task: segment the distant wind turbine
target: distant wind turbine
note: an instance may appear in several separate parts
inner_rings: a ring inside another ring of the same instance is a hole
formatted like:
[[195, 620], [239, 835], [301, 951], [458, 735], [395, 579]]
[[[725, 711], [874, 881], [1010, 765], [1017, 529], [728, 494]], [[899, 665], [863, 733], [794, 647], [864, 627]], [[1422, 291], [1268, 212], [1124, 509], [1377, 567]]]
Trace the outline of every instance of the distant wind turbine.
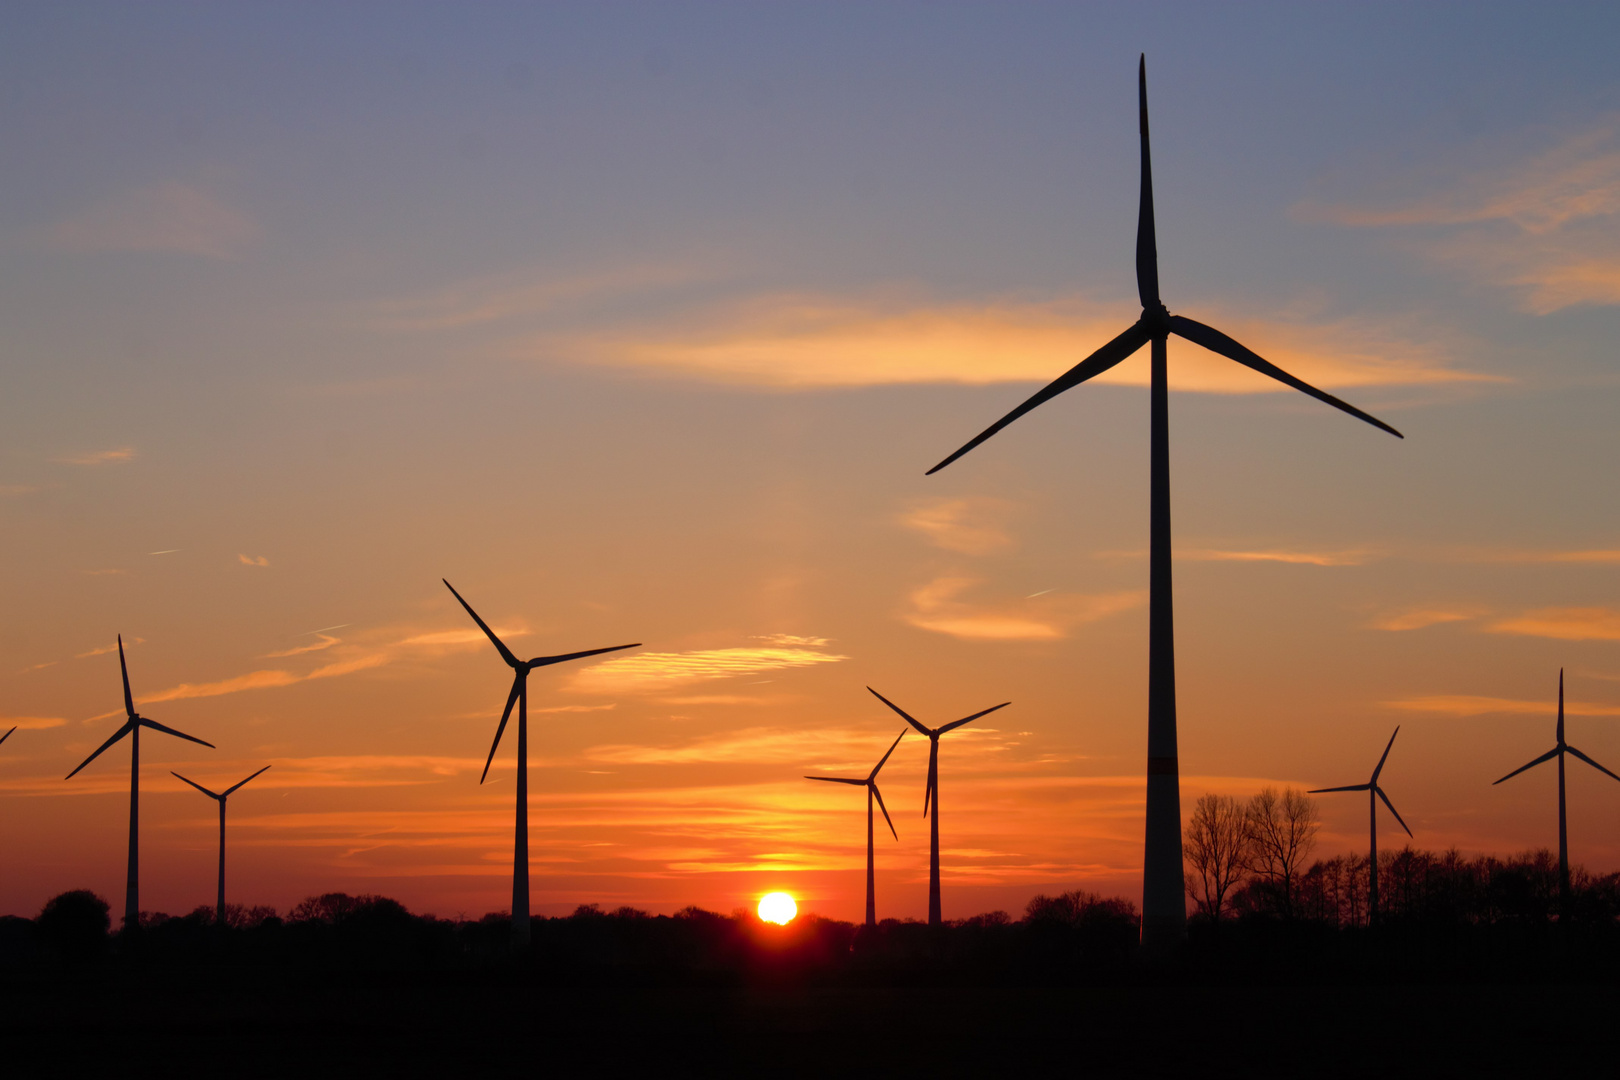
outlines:
[[133, 701], [120, 634], [118, 648], [127, 718], [126, 723], [64, 779], [70, 779], [109, 748], [127, 735], [131, 742], [131, 768], [128, 859], [125, 914], [123, 920], [123, 929], [132, 930], [139, 928], [138, 875], [138, 809], [140, 750], [139, 729], [146, 727], [212, 748], [213, 744], [168, 727], [138, 714]]
[[532, 669], [600, 654], [640, 646], [635, 643], [520, 661], [450, 584], [444, 580], [447, 587], [492, 642], [505, 662], [514, 670], [514, 680], [479, 784], [484, 782], [515, 703], [518, 707], [516, 794], [516, 810], [511, 939], [515, 947], [526, 947], [530, 940], [528, 829], [527, 735], [527, 679]]
[[1172, 333], [1272, 378], [1401, 438], [1400, 432], [1360, 410], [1294, 377], [1218, 330], [1189, 318], [1169, 313], [1160, 296], [1150, 157], [1144, 54], [1139, 67], [1141, 182], [1136, 251], [1136, 277], [1143, 314], [1138, 321], [931, 469], [931, 476], [1028, 412], [1061, 393], [1113, 368], [1145, 345], [1151, 345], [1150, 442], [1150, 622], [1147, 788], [1144, 864], [1142, 944], [1151, 954], [1172, 951], [1185, 936], [1174, 657], [1167, 370], [1167, 338]]
[[1620, 780], [1617, 775], [1565, 741], [1564, 728], [1564, 672], [1560, 669], [1555, 747], [1549, 751], [1494, 782], [1493, 786], [1555, 757], [1558, 761], [1559, 872], [1560, 917], [1565, 918], [1570, 910], [1570, 881], [1568, 851], [1565, 776], [1565, 754], [1572, 755], [1613, 778]]
[[1399, 729], [1397, 726], [1368, 783], [1364, 784], [1313, 790], [1307, 793], [1326, 793], [1368, 790], [1370, 807], [1369, 904], [1369, 924], [1376, 921], [1378, 912], [1378, 856], [1376, 836], [1376, 809], [1378, 800], [1382, 800], [1409, 836], [1413, 834], [1377, 782]]
[[914, 728], [930, 739], [930, 753], [925, 795], [924, 815], [931, 815], [931, 850], [929, 904], [929, 926], [938, 926], [942, 924], [940, 890], [938, 765], [939, 741], [940, 736], [1010, 704], [1006, 702], [934, 729], [922, 724], [869, 686], [868, 691], [902, 717]]
[[876, 924], [875, 911], [875, 880], [873, 834], [873, 802], [874, 796], [896, 840], [897, 836], [876, 782], [876, 776], [907, 731], [902, 728], [900, 734], [883, 757], [865, 778], [845, 778], [810, 776], [804, 778], [817, 781], [834, 782], [865, 787], [868, 797], [867, 860], [866, 885], [866, 925], [873, 928]]
[[171, 774], [218, 802], [219, 811], [219, 836], [218, 881], [216, 924], [223, 927], [226, 923], [225, 880], [225, 847], [226, 801], [230, 795], [271, 767], [267, 765], [245, 779], [230, 787], [221, 793], [216, 793], [180, 774], [171, 770]]

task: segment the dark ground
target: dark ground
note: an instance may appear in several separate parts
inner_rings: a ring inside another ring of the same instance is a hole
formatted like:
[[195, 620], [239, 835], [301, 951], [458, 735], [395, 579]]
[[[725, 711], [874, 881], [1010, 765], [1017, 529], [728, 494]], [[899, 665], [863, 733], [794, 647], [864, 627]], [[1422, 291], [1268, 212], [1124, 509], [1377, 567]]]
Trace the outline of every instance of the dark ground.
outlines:
[[1620, 993], [1613, 985], [1446, 983], [1389, 985], [1193, 985], [1173, 977], [1100, 987], [556, 987], [485, 973], [475, 976], [317, 977], [241, 983], [238, 977], [177, 979], [104, 974], [92, 980], [12, 981], [0, 989], [0, 1038], [8, 1053], [7, 1076], [161, 1075], [166, 1076], [429, 1076], [534, 1072], [565, 1076], [650, 1072], [659, 1076], [1010, 1075], [1013, 1071], [1095, 1076], [1378, 1075], [1613, 1075], [1611, 1049]]

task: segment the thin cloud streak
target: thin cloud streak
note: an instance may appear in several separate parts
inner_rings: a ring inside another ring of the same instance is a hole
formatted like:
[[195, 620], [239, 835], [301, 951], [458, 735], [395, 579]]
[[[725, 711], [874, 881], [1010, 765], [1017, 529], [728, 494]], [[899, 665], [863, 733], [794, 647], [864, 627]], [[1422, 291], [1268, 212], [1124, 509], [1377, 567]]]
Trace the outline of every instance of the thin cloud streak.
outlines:
[[61, 457], [53, 459], [59, 463], [83, 466], [93, 466], [125, 463], [134, 459], [137, 453], [133, 447], [123, 447], [108, 450], [89, 452]]
[[[1552, 716], [1556, 711], [1556, 705], [1549, 700], [1533, 701], [1469, 695], [1426, 695], [1382, 703], [1387, 707], [1405, 711], [1455, 717], [1470, 717], [1482, 715], [1507, 713]], [[1578, 702], [1566, 702], [1566, 714], [1576, 716], [1620, 716], [1620, 706]]]
[[1485, 614], [1485, 609], [1475, 606], [1429, 606], [1410, 609], [1381, 616], [1369, 624], [1372, 628], [1392, 632], [1402, 632], [1423, 629], [1431, 626], [1475, 619]]
[[625, 693], [634, 694], [664, 691], [694, 682], [787, 669], [806, 667], [847, 660], [847, 656], [818, 652], [807, 648], [745, 647], [676, 653], [639, 653], [614, 658], [588, 667], [576, 673], [567, 685], [568, 690], [586, 693]]
[[1351, 550], [1332, 552], [1314, 552], [1279, 550], [1251, 550], [1191, 549], [1176, 552], [1176, 559], [1192, 561], [1274, 562], [1287, 564], [1325, 566], [1355, 566], [1362, 565], [1374, 556], [1366, 550]]
[[1491, 633], [1520, 635], [1572, 641], [1599, 640], [1620, 640], [1620, 611], [1602, 607], [1557, 607], [1539, 609], [1516, 616], [1500, 619], [1484, 628]]
[[979, 583], [977, 578], [944, 575], [914, 590], [909, 597], [911, 608], [900, 617], [914, 627], [967, 640], [1050, 641], [1064, 639], [1071, 628], [1141, 606], [1147, 600], [1145, 591], [1125, 591], [1091, 596], [1050, 592], [1009, 604], [975, 605], [959, 599], [959, 595]]

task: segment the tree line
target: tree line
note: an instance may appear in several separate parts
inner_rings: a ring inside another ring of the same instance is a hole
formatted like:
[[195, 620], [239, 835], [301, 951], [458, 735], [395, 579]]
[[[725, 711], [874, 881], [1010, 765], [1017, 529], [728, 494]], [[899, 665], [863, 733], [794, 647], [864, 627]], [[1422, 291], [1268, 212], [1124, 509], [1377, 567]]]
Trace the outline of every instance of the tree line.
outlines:
[[[1186, 889], [1200, 921], [1214, 925], [1228, 919], [1263, 918], [1300, 921], [1341, 929], [1369, 926], [1375, 919], [1368, 902], [1371, 868], [1367, 855], [1349, 854], [1311, 862], [1321, 821], [1314, 800], [1300, 790], [1267, 787], [1246, 801], [1229, 795], [1205, 794], [1195, 804], [1184, 831]], [[1502, 858], [1491, 854], [1465, 858], [1459, 851], [1432, 852], [1408, 847], [1378, 853], [1379, 907], [1377, 922], [1474, 925], [1563, 921], [1610, 922], [1620, 918], [1620, 872], [1598, 875], [1573, 867], [1570, 911], [1559, 911], [1557, 857], [1543, 848]]]

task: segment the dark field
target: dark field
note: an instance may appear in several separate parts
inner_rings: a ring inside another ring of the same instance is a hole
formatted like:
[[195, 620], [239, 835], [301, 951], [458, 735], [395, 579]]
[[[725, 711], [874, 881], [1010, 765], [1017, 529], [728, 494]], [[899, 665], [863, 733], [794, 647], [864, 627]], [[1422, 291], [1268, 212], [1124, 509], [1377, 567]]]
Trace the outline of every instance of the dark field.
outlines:
[[190, 985], [122, 979], [9, 986], [0, 997], [0, 1035], [24, 1076], [143, 1075], [293, 1076], [298, 1075], [416, 1076], [532, 1072], [556, 1075], [645, 1071], [658, 1075], [1005, 1075], [1014, 1069], [1077, 1075], [1477, 1075], [1560, 1073], [1580, 1065], [1582, 1074], [1609, 1075], [1610, 1036], [1620, 997], [1614, 988], [1560, 984], [1232, 985], [1146, 984], [1064, 988], [548, 987], [491, 978], [272, 982], [201, 978]]

